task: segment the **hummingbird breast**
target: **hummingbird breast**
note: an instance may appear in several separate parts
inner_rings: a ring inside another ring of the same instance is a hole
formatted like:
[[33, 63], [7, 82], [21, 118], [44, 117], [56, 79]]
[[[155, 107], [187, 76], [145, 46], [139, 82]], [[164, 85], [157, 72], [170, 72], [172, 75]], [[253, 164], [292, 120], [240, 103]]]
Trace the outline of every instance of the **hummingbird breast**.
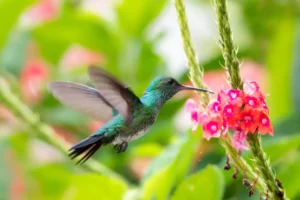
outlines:
[[133, 120], [131, 124], [119, 132], [113, 142], [113, 144], [119, 144], [125, 141], [126, 142], [137, 139], [141, 137], [147, 133], [155, 121], [158, 113], [153, 111], [152, 109], [147, 107], [144, 107], [140, 109], [136, 109], [133, 114]]

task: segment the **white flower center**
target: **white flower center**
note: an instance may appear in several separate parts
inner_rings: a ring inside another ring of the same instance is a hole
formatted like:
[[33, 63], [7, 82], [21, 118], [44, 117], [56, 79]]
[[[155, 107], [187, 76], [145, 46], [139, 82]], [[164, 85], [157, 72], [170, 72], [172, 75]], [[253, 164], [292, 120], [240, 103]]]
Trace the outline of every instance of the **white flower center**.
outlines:
[[269, 121], [265, 118], [262, 119], [262, 124], [265, 124]]
[[216, 125], [212, 125], [211, 128], [212, 131], [216, 131], [217, 130], [217, 126]]
[[230, 113], [232, 113], [232, 109], [231, 108], [227, 108], [227, 112]]
[[233, 92], [232, 91], [231, 96], [234, 100], [237, 96], [237, 94]]
[[249, 105], [254, 106], [255, 105], [254, 100], [249, 100]]

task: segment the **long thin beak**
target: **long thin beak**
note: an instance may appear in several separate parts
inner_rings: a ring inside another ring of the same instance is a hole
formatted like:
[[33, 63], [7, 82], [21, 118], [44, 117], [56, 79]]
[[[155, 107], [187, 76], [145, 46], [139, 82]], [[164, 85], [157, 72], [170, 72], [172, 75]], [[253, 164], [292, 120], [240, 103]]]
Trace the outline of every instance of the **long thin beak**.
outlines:
[[214, 94], [215, 94], [213, 91], [206, 89], [199, 88], [188, 86], [181, 85], [180, 89], [183, 90], [194, 90], [198, 91], [207, 92]]

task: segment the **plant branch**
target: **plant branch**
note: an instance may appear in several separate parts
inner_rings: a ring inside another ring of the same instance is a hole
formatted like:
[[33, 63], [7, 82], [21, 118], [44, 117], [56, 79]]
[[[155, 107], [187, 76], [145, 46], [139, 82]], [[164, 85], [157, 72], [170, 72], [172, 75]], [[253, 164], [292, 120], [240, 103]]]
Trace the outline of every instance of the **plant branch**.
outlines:
[[[177, 11], [178, 21], [183, 42], [183, 46], [186, 56], [188, 60], [189, 73], [190, 79], [196, 87], [202, 88], [206, 88], [206, 86], [202, 80], [203, 75], [203, 71], [199, 65], [197, 63], [197, 59], [194, 48], [191, 41], [191, 38], [186, 16], [185, 7], [182, 0], [175, 0], [175, 2], [174, 3]], [[207, 106], [209, 102], [209, 95], [208, 93], [198, 92], [201, 98], [203, 105], [203, 106]]]
[[[233, 43], [231, 30], [228, 18], [227, 8], [226, 4], [226, 0], [214, 0], [214, 2], [217, 18], [218, 26], [220, 37], [220, 44], [222, 52], [225, 62], [225, 67], [228, 72], [229, 76], [228, 78], [230, 82], [232, 88], [243, 89], [243, 83], [241, 79], [239, 67], [239, 63], [237, 53]], [[269, 162], [265, 153], [262, 148], [261, 141], [258, 137], [258, 133], [253, 134], [248, 134], [248, 143], [252, 152], [254, 161], [261, 174], [259, 174], [267, 186], [267, 190], [264, 191], [264, 193], [268, 193], [274, 197], [274, 199], [287, 199], [282, 188], [278, 184], [274, 173]]]
[[[10, 89], [6, 80], [0, 76], [0, 98], [6, 106], [7, 106], [21, 119], [28, 124], [33, 131], [36, 132], [38, 137], [42, 140], [51, 145], [64, 154], [68, 156], [68, 152], [67, 148], [69, 144], [63, 140], [59, 139], [51, 127], [41, 121], [38, 116], [34, 113], [24, 104], [21, 101]], [[92, 172], [112, 177], [118, 178], [124, 181], [127, 181], [122, 176], [113, 171], [96, 161], [91, 158], [87, 163], [83, 164], [82, 167]]]
[[[203, 70], [197, 65], [197, 61], [196, 56], [194, 50], [192, 46], [187, 20], [185, 12], [184, 4], [182, 0], [175, 0], [175, 5], [178, 16], [178, 20], [181, 32], [181, 34], [186, 55], [188, 59], [190, 72], [190, 78], [194, 83], [198, 87], [203, 87], [204, 83], [202, 82], [203, 78]], [[229, 135], [227, 138], [220, 138], [221, 144], [225, 149], [227, 154], [230, 158], [230, 159], [238, 169], [240, 172], [245, 172], [248, 180], [253, 182], [257, 177], [257, 176], [252, 169], [242, 157], [238, 154], [237, 150], [232, 147], [230, 143]], [[266, 187], [265, 183], [259, 178], [256, 185], [257, 185], [258, 190], [262, 192], [265, 191]], [[204, 106], [206, 106], [210, 99], [209, 98], [208, 94], [205, 98]]]
[[243, 85], [239, 71], [239, 61], [237, 57], [237, 51], [233, 43], [231, 30], [228, 18], [227, 8], [225, 0], [214, 0], [216, 13], [220, 38], [220, 44], [222, 52], [225, 62], [225, 68], [227, 69], [228, 73], [228, 78], [232, 87], [233, 88], [237, 89], [237, 88], [242, 90], [243, 89]]

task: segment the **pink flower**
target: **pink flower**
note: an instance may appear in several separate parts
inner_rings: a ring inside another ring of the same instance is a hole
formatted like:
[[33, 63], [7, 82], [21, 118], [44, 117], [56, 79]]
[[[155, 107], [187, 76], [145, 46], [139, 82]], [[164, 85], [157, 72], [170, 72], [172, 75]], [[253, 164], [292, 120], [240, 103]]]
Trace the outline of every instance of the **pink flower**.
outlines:
[[187, 101], [186, 110], [191, 113], [191, 119], [195, 126], [202, 123], [202, 128], [204, 133], [203, 137], [208, 140], [211, 138], [217, 138], [225, 135], [228, 129], [234, 130], [235, 131], [232, 138], [232, 146], [239, 150], [248, 149], [244, 142], [248, 133], [256, 133], [258, 132], [263, 135], [268, 134], [273, 135], [273, 128], [268, 117], [268, 108], [265, 101], [265, 95], [260, 91], [257, 83], [253, 81], [246, 81], [244, 85], [244, 90], [232, 89], [220, 90], [218, 94], [217, 100], [212, 100], [207, 107], [207, 112], [203, 112], [198, 109], [196, 103], [192, 100]]
[[247, 145], [245, 143], [246, 138], [246, 134], [242, 131], [240, 130], [238, 130], [234, 132], [232, 138], [232, 146], [237, 149], [240, 150], [247, 150], [249, 149]]
[[247, 81], [249, 80], [245, 81], [243, 87], [244, 87], [243, 89], [246, 94], [252, 95], [257, 92], [259, 92], [259, 88], [260, 89], [258, 85], [255, 81]]
[[234, 129], [236, 127], [237, 123], [238, 116], [239, 112], [239, 108], [238, 107], [233, 105], [234, 104], [228, 104], [224, 106], [222, 113], [224, 120], [226, 120], [228, 124], [229, 127]]
[[186, 103], [186, 111], [190, 113], [190, 117], [192, 122], [193, 122], [192, 132], [195, 132], [197, 129], [199, 121], [201, 121], [201, 113], [197, 107], [197, 106], [196, 102], [192, 99], [188, 99]]
[[197, 108], [197, 106], [196, 102], [192, 99], [188, 99], [185, 105], [186, 110], [187, 112], [191, 112]]
[[212, 118], [207, 118], [202, 125], [204, 133], [203, 136], [205, 138], [208, 140], [210, 140], [210, 138], [217, 138], [221, 136], [223, 132], [223, 122], [221, 116], [216, 116]]
[[216, 114], [220, 112], [221, 110], [221, 106], [219, 102], [220, 101], [214, 100], [210, 102], [208, 106], [208, 109], [210, 113], [212, 113]]
[[257, 128], [257, 124], [255, 122], [255, 112], [251, 110], [244, 110], [240, 113], [240, 117], [241, 123], [240, 121], [240, 126], [243, 132], [247, 133], [249, 132], [253, 133], [255, 132]]
[[244, 93], [240, 90], [233, 89], [229, 89], [225, 91], [223, 90], [221, 90], [218, 95], [218, 100], [221, 104], [222, 105], [230, 103], [235, 105], [239, 107], [241, 107], [243, 103], [243, 98], [242, 100], [243, 94]]
[[273, 128], [268, 117], [265, 113], [261, 112], [257, 115], [256, 119], [258, 124], [258, 132], [262, 134], [263, 135], [267, 134], [268, 133], [273, 136]]
[[260, 103], [258, 99], [256, 97], [248, 95], [247, 94], [244, 98], [245, 107], [246, 111], [248, 109], [255, 109], [260, 107]]

